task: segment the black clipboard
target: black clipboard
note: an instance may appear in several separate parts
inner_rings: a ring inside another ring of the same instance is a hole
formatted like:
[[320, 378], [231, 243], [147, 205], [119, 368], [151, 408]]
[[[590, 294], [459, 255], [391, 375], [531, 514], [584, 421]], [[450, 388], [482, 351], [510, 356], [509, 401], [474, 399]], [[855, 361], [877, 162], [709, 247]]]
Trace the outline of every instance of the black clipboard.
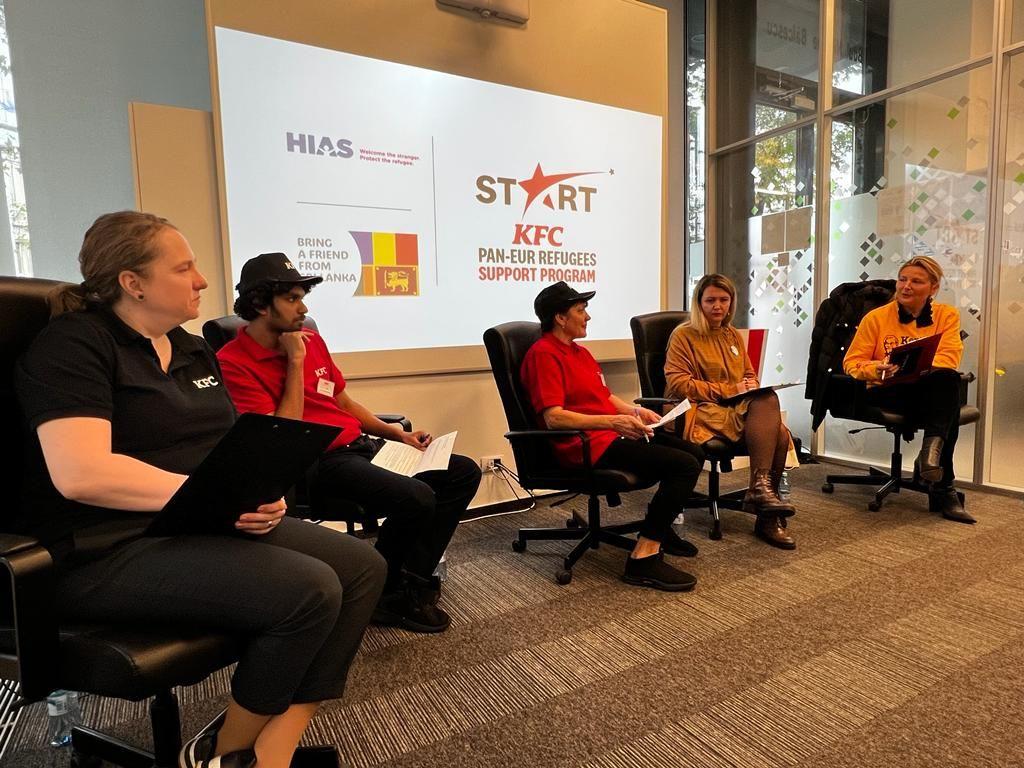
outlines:
[[342, 430], [337, 427], [266, 415], [247, 413], [240, 417], [150, 523], [145, 532], [146, 536], [170, 536], [184, 534], [225, 534], [238, 532], [234, 525], [241, 513], [281, 498], [296, 482]]
[[898, 366], [899, 370], [892, 374], [887, 376], [879, 382], [880, 386], [910, 382], [930, 370], [942, 336], [940, 333], [920, 338], [894, 348], [888, 354], [889, 364]]
[[732, 403], [737, 402], [745, 398], [750, 397], [769, 391], [777, 391], [791, 387], [802, 385], [804, 382], [796, 381], [794, 382], [788, 382], [775, 385], [762, 386], [727, 398], [723, 398], [720, 402], [725, 403]]

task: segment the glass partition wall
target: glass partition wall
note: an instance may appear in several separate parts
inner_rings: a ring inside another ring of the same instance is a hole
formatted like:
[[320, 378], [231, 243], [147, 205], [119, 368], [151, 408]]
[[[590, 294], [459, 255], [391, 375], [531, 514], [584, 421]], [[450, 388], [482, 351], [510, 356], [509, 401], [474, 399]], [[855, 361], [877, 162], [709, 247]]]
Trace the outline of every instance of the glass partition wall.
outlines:
[[[901, 263], [915, 253], [937, 258], [947, 275], [938, 300], [959, 307], [965, 348], [962, 369], [977, 375], [968, 396], [983, 411], [982, 421], [961, 431], [955, 466], [961, 480], [1024, 491], [1024, 476], [1010, 466], [1024, 445], [1024, 31], [1024, 0], [709, 0], [707, 45], [708, 189], [706, 269], [732, 276], [740, 290], [736, 324], [770, 330], [764, 380], [772, 383], [804, 379], [816, 307], [840, 284], [895, 276]], [[797, 387], [782, 392], [789, 425], [819, 456], [885, 466], [891, 449], [891, 436], [879, 431], [848, 432], [860, 425], [829, 418], [814, 436], [810, 432], [809, 404]], [[909, 445], [903, 453], [909, 469], [918, 448]]]

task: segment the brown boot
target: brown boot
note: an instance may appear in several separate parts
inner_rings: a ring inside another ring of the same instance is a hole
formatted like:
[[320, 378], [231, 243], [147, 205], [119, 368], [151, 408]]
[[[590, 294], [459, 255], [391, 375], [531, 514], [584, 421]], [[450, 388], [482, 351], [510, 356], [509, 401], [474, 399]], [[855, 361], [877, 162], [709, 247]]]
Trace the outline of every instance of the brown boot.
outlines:
[[767, 514], [787, 516], [792, 515], [795, 510], [791, 505], [787, 504], [781, 500], [772, 486], [770, 469], [756, 469], [750, 486], [747, 491], [743, 500], [743, 507], [745, 512], [757, 515]]
[[796, 548], [795, 540], [790, 536], [782, 526], [778, 515], [764, 514], [759, 514], [756, 519], [754, 531], [756, 537], [771, 545], [782, 549], [791, 550]]

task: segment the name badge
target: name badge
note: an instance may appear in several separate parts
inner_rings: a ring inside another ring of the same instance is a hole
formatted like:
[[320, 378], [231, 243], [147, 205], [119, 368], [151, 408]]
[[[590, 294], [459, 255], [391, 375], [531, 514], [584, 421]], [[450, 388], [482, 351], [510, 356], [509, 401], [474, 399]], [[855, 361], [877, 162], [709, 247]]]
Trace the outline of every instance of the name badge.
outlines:
[[739, 352], [736, 346], [731, 344], [730, 349], [731, 353], [735, 356], [739, 356]]
[[320, 378], [317, 383], [317, 392], [328, 397], [334, 397], [335, 384], [334, 382], [326, 379]]

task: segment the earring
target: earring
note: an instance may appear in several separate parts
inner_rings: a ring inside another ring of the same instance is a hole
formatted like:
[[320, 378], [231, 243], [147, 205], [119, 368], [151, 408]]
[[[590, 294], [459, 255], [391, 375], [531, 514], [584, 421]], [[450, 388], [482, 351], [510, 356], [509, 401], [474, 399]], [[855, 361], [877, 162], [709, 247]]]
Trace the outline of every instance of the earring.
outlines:
[[139, 293], [135, 298], [139, 301], [143, 301], [144, 299], [144, 294]]

